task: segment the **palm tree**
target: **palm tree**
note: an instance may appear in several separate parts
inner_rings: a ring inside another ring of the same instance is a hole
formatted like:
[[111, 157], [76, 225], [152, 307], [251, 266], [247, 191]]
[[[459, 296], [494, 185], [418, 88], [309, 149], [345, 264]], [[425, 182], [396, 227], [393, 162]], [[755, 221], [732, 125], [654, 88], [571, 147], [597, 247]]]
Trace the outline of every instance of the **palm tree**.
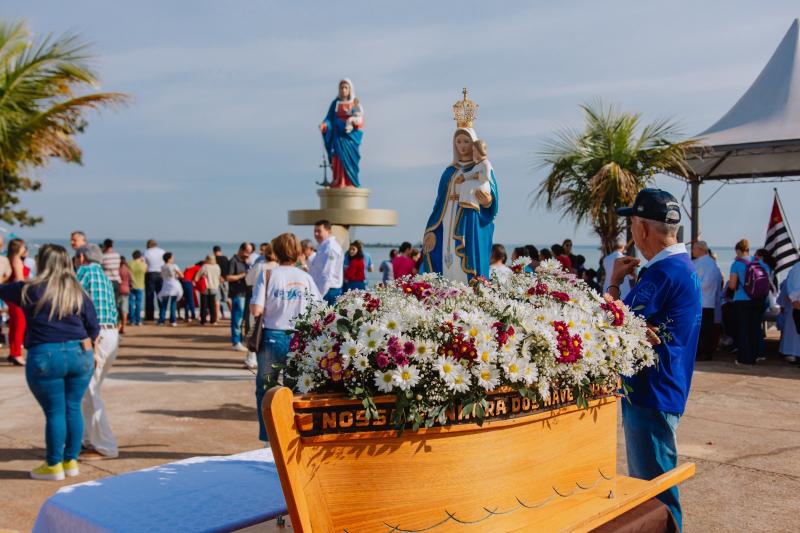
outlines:
[[51, 158], [58, 158], [66, 162], [81, 164], [81, 151], [74, 137], [88, 126], [84, 116], [86, 111], [124, 102], [126, 98], [125, 94], [89, 92], [99, 81], [88, 63], [91, 58], [86, 45], [73, 35], [33, 39], [25, 23], [0, 22], [0, 220], [10, 224], [29, 226], [41, 222], [41, 218], [29, 215], [27, 210], [18, 208], [19, 192], [40, 189], [42, 183], [30, 175], [37, 168], [46, 165]]
[[576, 225], [589, 221], [600, 238], [604, 255], [612, 251], [614, 242], [625, 228], [624, 223], [616, 214], [616, 207], [631, 204], [639, 190], [653, 183], [656, 174], [665, 173], [686, 177], [690, 173], [685, 161], [686, 151], [699, 145], [695, 140], [673, 140], [680, 135], [677, 126], [668, 120], [661, 120], [641, 127], [639, 114], [620, 112], [616, 106], [604, 106], [600, 101], [591, 105], [582, 105], [586, 123], [583, 131], [563, 130], [547, 141], [539, 154], [542, 168], [549, 168], [549, 174], [539, 186], [535, 202], [544, 202], [547, 208], [560, 211], [563, 217], [574, 217]]

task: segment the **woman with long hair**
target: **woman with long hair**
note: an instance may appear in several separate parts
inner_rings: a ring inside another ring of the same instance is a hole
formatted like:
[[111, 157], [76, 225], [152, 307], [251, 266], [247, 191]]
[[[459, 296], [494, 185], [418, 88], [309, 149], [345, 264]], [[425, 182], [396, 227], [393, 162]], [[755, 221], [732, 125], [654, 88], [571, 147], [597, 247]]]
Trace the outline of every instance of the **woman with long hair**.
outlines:
[[92, 345], [100, 330], [92, 301], [82, 288], [75, 275], [71, 258], [62, 246], [47, 244], [40, 248], [36, 261], [37, 277], [28, 281], [15, 281], [0, 285], [0, 298], [17, 306], [25, 316], [28, 325], [25, 340], [28, 356], [26, 368], [26, 381], [45, 414], [46, 462], [29, 473], [33, 479], [62, 480], [66, 476], [75, 476], [79, 474], [77, 459], [80, 452], [83, 433], [83, 420], [81, 412], [81, 401], [88, 386], [95, 366]]
[[348, 253], [349, 261], [344, 273], [344, 291], [359, 290], [364, 290], [366, 287], [366, 269], [363, 248], [359, 241], [355, 241], [349, 245]]
[[[24, 313], [19, 306], [7, 300], [9, 321], [8, 325], [9, 329], [8, 339], [9, 351], [8, 361], [16, 366], [24, 366], [23, 351], [23, 342], [25, 335], [26, 321]], [[18, 238], [14, 238], [9, 241], [7, 252], [7, 257], [10, 263], [12, 272], [9, 282], [25, 281], [28, 277], [31, 271], [24, 264], [23, 260], [27, 250], [24, 241]]]

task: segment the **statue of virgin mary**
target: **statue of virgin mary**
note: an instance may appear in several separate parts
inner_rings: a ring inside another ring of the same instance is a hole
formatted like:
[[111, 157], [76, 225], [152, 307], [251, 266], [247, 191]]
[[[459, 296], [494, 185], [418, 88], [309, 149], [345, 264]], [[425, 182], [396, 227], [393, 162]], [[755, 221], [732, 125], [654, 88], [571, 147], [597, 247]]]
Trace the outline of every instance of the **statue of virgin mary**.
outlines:
[[[472, 126], [477, 106], [466, 98], [466, 89], [463, 101], [454, 106], [458, 126], [453, 137], [453, 161], [444, 171], [440, 179], [435, 203], [427, 224], [423, 241], [423, 263], [420, 271], [439, 273], [452, 280], [467, 282], [478, 275], [488, 279], [491, 250], [493, 242], [494, 220], [498, 212], [498, 191], [493, 169], [489, 176], [490, 192], [475, 192], [479, 205], [459, 201], [457, 185], [463, 181], [463, 174], [471, 170], [475, 165], [473, 158], [473, 146], [478, 137]], [[468, 108], [465, 118], [463, 108]]]
[[333, 174], [333, 180], [331, 187], [337, 188], [350, 187], [360, 187], [359, 175], [360, 147], [363, 136], [363, 109], [355, 93], [352, 81], [346, 78], [339, 81], [338, 96], [332, 102], [325, 118], [319, 126]]

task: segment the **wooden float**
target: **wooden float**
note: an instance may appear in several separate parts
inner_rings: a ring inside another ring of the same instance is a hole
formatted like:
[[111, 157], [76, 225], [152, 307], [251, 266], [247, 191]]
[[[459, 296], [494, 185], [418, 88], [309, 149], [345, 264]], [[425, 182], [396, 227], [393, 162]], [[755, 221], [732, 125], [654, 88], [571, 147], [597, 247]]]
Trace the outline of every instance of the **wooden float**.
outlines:
[[367, 421], [361, 402], [336, 395], [294, 396], [290, 389], [276, 386], [266, 394], [262, 409], [293, 528], [305, 532], [390, 532], [401, 533], [461, 531], [591, 531], [693, 475], [696, 467], [690, 462], [647, 482], [616, 473], [618, 397], [601, 393], [579, 409], [569, 393], [558, 393], [540, 405], [511, 391], [492, 394], [483, 426], [457, 412], [450, 413], [447, 425], [399, 433], [389, 423], [395, 399], [390, 396], [375, 398], [380, 418]]

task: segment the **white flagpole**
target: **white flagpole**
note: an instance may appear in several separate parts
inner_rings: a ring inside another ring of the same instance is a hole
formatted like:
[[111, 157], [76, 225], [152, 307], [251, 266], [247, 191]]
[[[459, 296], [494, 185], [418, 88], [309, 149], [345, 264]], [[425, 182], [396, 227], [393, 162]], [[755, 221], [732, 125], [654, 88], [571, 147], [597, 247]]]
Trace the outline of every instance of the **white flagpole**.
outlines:
[[777, 188], [774, 188], [775, 197], [783, 220], [784, 226], [787, 230], [791, 239], [793, 247], [797, 250], [797, 243], [794, 237], [787, 218], [781, 201], [778, 193]]

